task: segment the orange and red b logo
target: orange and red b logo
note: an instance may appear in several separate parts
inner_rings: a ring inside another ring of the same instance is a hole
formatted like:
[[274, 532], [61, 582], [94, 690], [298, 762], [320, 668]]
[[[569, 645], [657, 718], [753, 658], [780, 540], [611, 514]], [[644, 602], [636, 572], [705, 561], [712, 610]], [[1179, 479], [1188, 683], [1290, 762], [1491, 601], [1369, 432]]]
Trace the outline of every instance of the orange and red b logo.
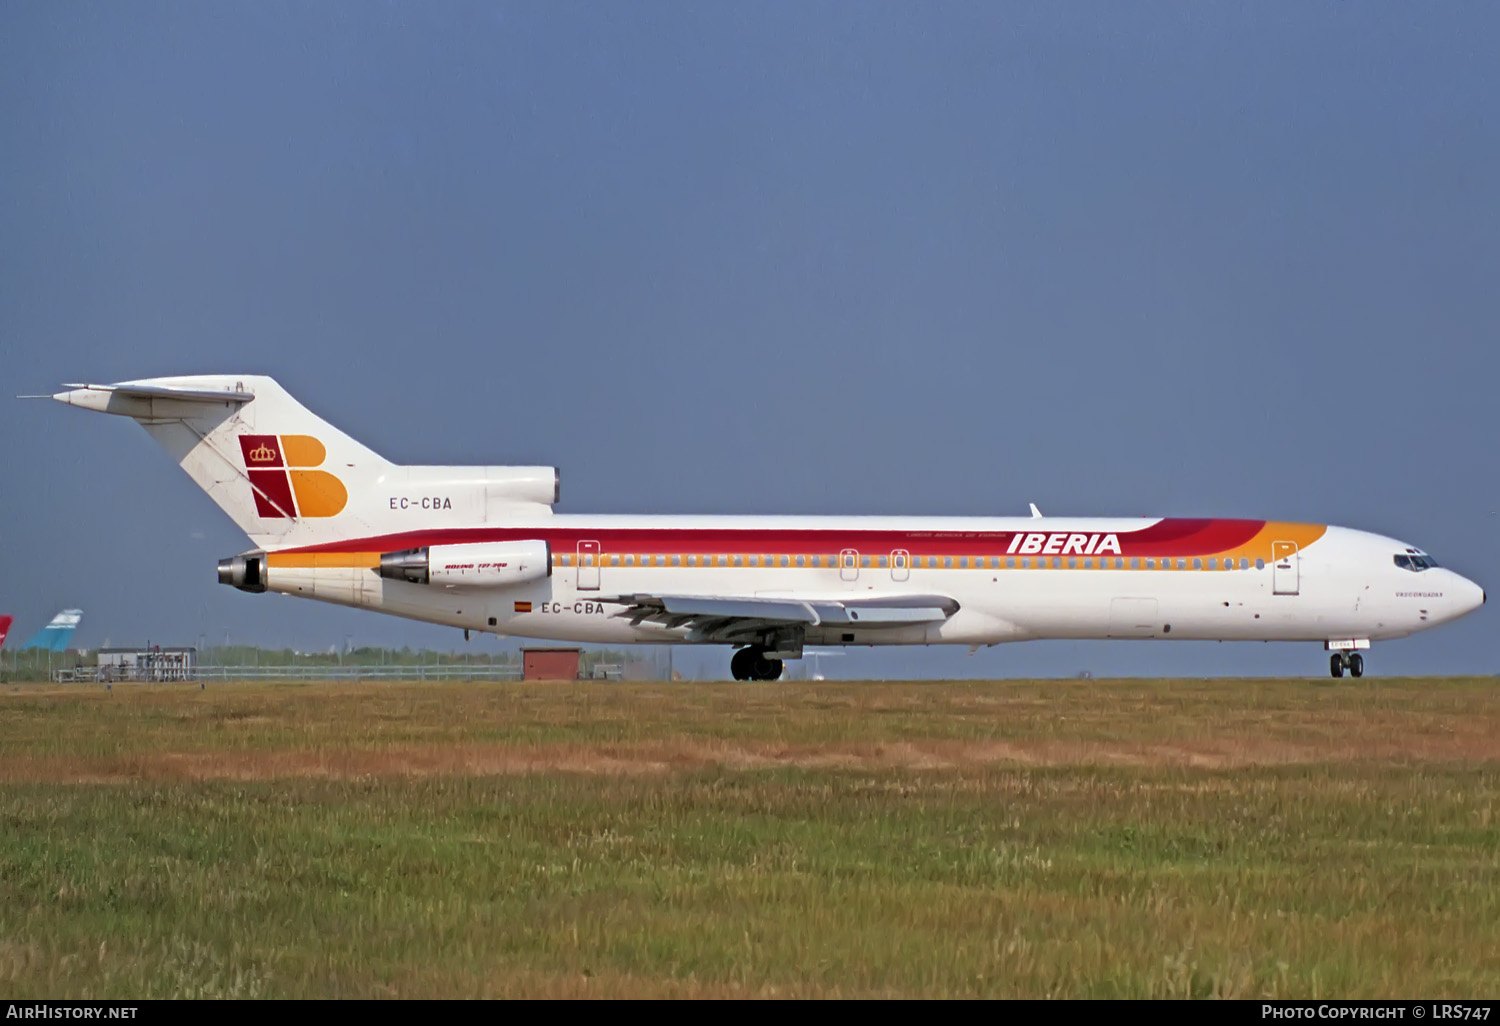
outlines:
[[312, 469], [321, 465], [326, 457], [325, 447], [317, 438], [305, 435], [247, 435], [238, 436], [259, 516], [264, 518], [331, 517], [342, 511], [347, 503], [347, 491], [339, 478], [325, 471]]

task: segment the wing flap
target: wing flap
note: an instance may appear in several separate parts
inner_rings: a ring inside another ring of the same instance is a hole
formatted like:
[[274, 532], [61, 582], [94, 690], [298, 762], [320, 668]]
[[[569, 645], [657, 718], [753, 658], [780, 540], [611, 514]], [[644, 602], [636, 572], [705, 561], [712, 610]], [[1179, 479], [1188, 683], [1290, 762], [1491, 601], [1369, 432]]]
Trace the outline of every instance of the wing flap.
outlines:
[[628, 619], [634, 627], [649, 622], [672, 630], [688, 628], [691, 634], [702, 640], [735, 641], [760, 631], [800, 627], [804, 629], [827, 625], [879, 628], [941, 622], [959, 609], [957, 601], [941, 595], [891, 595], [844, 599], [801, 599], [786, 597], [711, 595], [663, 595], [629, 594], [600, 598], [605, 603], [624, 607], [614, 616]]

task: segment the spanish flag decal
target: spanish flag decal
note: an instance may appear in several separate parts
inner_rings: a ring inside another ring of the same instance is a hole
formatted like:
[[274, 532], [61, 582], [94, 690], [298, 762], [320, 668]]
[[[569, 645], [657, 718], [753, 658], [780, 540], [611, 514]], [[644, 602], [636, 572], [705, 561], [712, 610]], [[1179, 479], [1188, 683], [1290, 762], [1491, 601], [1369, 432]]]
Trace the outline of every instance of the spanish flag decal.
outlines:
[[514, 604], [514, 612], [521, 613], [530, 613], [532, 610], [532, 603], [529, 601], [516, 601]]

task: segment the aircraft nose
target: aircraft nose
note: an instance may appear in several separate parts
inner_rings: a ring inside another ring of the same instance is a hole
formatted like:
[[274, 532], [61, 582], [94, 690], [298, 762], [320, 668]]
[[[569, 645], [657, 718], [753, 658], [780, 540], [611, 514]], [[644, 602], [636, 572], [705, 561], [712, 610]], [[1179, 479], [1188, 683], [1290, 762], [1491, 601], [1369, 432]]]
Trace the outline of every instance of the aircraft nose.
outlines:
[[1476, 583], [1459, 575], [1455, 575], [1457, 579], [1456, 595], [1459, 615], [1464, 615], [1482, 606], [1487, 601], [1487, 595], [1484, 589]]

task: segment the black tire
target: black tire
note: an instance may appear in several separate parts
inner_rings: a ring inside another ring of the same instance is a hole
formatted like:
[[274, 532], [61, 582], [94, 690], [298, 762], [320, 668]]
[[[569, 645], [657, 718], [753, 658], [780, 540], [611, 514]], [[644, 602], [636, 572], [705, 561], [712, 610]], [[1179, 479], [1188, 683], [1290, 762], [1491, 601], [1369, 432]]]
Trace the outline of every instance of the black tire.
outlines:
[[781, 660], [769, 658], [761, 653], [757, 653], [754, 679], [758, 681], [774, 681], [780, 679], [785, 666]]
[[1357, 678], [1362, 677], [1364, 667], [1362, 655], [1355, 653], [1349, 657], [1349, 668], [1351, 676]]
[[1337, 678], [1341, 678], [1344, 672], [1343, 657], [1339, 654], [1335, 654], [1330, 657], [1330, 672], [1332, 677]]

